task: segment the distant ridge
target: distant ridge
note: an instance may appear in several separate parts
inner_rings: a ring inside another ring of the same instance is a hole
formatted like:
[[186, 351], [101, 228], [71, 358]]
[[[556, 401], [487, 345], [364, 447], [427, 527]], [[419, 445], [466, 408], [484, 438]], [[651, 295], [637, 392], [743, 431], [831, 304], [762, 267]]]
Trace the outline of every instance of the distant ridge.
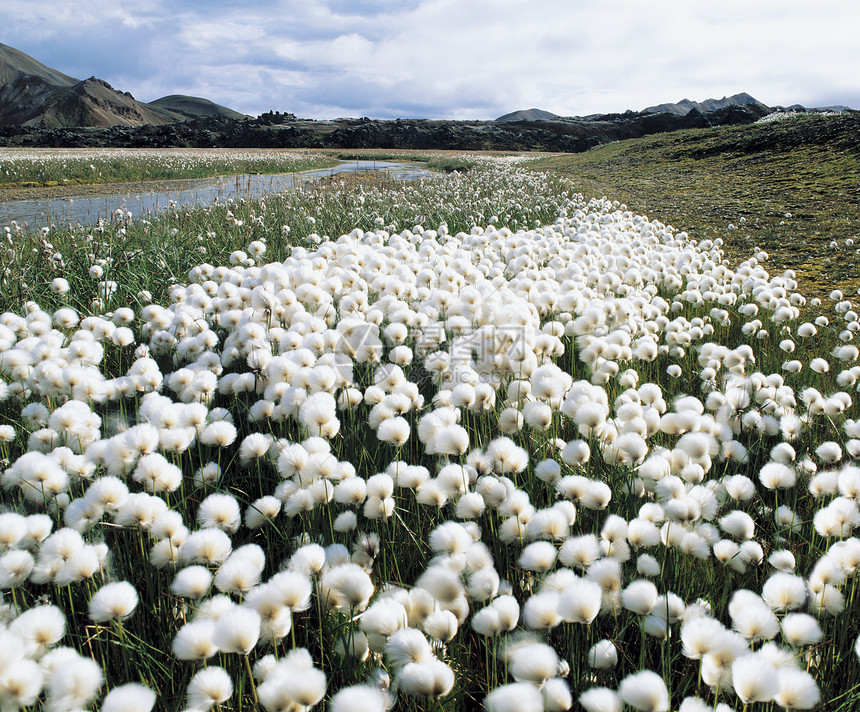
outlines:
[[240, 113], [204, 98], [181, 95], [169, 95], [150, 102], [149, 106], [155, 107], [179, 114], [189, 119], [218, 116], [234, 119], [246, 118], [246, 115]]
[[498, 117], [495, 121], [500, 122], [533, 121], [548, 121], [560, 118], [559, 116], [550, 112], [535, 108], [511, 112]]
[[218, 116], [233, 118], [245, 118], [241, 114], [203, 99], [176, 95], [164, 98], [150, 104], [136, 100], [130, 93], [116, 90], [103, 80], [93, 77], [82, 81], [51, 68], [15, 48], [0, 43], [0, 126], [24, 126], [54, 128], [159, 125], [183, 122], [191, 118]]
[[694, 109], [702, 113], [706, 113], [735, 106], [741, 106], [761, 111], [763, 115], [771, 112], [770, 108], [747, 93], [743, 92], [720, 99], [708, 99], [702, 102], [692, 101], [686, 98], [676, 103], [664, 103], [642, 109], [642, 113], [669, 113], [684, 116]]

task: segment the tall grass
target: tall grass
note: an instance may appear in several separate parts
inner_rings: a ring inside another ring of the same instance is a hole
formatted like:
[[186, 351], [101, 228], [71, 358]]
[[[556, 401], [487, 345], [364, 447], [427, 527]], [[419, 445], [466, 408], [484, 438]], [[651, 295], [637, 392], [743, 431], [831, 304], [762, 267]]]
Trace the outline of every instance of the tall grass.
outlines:
[[295, 172], [330, 167], [336, 164], [336, 160], [324, 154], [300, 151], [229, 149], [19, 149], [1, 148], [0, 153], [0, 186], [48, 186], [204, 178], [225, 175], [256, 173], [269, 174]]

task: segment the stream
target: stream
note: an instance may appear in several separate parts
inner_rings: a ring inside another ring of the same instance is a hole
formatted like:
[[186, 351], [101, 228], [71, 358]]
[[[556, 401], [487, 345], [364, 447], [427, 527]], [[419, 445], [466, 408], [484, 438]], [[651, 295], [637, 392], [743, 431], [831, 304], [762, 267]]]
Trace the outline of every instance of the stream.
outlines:
[[255, 198], [266, 194], [277, 193], [297, 185], [341, 173], [377, 171], [384, 173], [393, 180], [413, 180], [429, 176], [431, 171], [408, 163], [358, 160], [343, 163], [330, 168], [293, 173], [273, 174], [248, 174], [195, 180], [191, 183], [182, 180], [182, 188], [155, 191], [118, 193], [55, 199], [45, 198], [0, 202], [0, 226], [14, 222], [36, 229], [46, 226], [70, 223], [93, 226], [99, 219], [108, 220], [120, 209], [131, 213], [134, 218], [150, 216], [167, 208], [203, 205], [243, 198]]

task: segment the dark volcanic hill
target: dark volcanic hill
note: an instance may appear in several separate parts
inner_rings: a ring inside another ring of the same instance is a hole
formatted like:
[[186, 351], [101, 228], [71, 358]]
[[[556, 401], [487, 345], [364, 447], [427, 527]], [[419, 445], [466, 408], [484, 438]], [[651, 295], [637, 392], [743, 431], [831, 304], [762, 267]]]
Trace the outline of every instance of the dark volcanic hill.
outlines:
[[505, 114], [495, 119], [497, 122], [553, 120], [560, 117], [556, 114], [536, 108], [517, 111]]
[[0, 127], [24, 126], [53, 128], [131, 126], [171, 124], [202, 116], [225, 116], [231, 118], [242, 118], [241, 114], [203, 99], [176, 96], [166, 97], [151, 104], [138, 101], [129, 93], [116, 90], [103, 80], [92, 77], [82, 81], [64, 74], [41, 63], [17, 49], [0, 44]]
[[50, 127], [106, 127], [118, 125], [127, 126], [135, 126], [147, 124], [157, 125], [173, 123], [184, 120], [184, 116], [137, 101], [131, 94], [118, 91], [102, 80], [92, 77], [67, 88], [61, 89], [51, 94], [39, 108], [39, 113], [28, 121], [27, 125], [38, 125]]

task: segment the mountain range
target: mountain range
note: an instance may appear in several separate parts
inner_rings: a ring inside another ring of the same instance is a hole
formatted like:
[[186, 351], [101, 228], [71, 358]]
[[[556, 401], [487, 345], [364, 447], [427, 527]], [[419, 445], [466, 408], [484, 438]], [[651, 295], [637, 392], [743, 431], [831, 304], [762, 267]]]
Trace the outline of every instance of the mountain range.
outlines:
[[[638, 112], [627, 112], [643, 114], [669, 114], [677, 116], [686, 116], [693, 111], [703, 114], [739, 107], [743, 107], [763, 116], [778, 110], [797, 111], [810, 110], [798, 103], [787, 107], [769, 106], [744, 92], [720, 99], [710, 99], [700, 102], [685, 99], [672, 103], [663, 103], [645, 108]], [[571, 119], [597, 119], [607, 115], [595, 114], [583, 117], [563, 117], [541, 109], [533, 108], [508, 113], [495, 119], [501, 122], [570, 120]], [[849, 107], [842, 105], [815, 107], [814, 111], [851, 111]]]
[[15, 48], [0, 43], [0, 126], [27, 126], [52, 128], [71, 127], [94, 127], [154, 125], [164, 125], [207, 116], [220, 116], [230, 118], [244, 118], [242, 114], [204, 99], [178, 95], [167, 96], [150, 103], [140, 102], [129, 93], [116, 90], [103, 80], [92, 77], [80, 80], [49, 67]]

